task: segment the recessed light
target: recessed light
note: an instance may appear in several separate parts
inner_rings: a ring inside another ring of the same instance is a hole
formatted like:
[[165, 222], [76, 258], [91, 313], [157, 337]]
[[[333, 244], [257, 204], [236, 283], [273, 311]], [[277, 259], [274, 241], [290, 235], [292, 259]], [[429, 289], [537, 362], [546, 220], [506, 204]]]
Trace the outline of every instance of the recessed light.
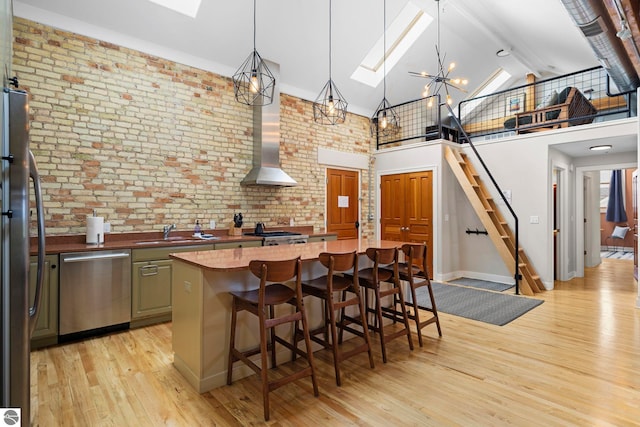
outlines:
[[601, 151], [610, 150], [612, 147], [612, 145], [606, 144], [607, 145], [603, 145], [591, 146], [589, 149], [593, 151]]
[[497, 57], [506, 57], [510, 55], [510, 50], [508, 49], [501, 49], [497, 51], [496, 54]]

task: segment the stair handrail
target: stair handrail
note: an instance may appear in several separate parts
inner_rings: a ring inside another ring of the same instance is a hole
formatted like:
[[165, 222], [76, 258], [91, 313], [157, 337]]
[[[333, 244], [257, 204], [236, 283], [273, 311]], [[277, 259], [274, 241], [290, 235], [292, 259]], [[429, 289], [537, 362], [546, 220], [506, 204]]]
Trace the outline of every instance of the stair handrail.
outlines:
[[502, 190], [494, 178], [489, 169], [480, 155], [468, 134], [467, 134], [458, 118], [454, 113], [450, 105], [446, 102], [439, 105], [446, 106], [453, 121], [463, 135], [464, 139], [458, 138], [458, 141], [462, 140], [467, 142], [469, 144], [493, 185], [498, 192], [514, 219], [514, 224], [515, 250], [514, 248], [515, 270], [514, 276], [515, 284], [515, 294], [519, 296], [519, 282], [522, 278], [519, 272], [519, 222], [518, 217], [511, 205], [505, 196]]

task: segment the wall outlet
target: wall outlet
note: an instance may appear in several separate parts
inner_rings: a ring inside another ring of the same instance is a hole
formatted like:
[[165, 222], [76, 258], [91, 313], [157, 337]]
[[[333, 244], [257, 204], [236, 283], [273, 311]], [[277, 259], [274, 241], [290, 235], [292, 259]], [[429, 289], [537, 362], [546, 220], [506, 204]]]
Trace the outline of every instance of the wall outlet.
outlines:
[[104, 224], [103, 222], [103, 232], [106, 233], [110, 233], [111, 231], [111, 224], [109, 222], [105, 222]]
[[184, 284], [184, 291], [187, 293], [191, 293], [192, 291], [192, 286], [191, 282], [187, 281], [185, 281]]
[[210, 220], [210, 224], [209, 225], [211, 230], [215, 229], [216, 225], [216, 224], [215, 220]]
[[537, 216], [530, 216], [530, 223], [533, 224], [539, 224], [539, 217]]

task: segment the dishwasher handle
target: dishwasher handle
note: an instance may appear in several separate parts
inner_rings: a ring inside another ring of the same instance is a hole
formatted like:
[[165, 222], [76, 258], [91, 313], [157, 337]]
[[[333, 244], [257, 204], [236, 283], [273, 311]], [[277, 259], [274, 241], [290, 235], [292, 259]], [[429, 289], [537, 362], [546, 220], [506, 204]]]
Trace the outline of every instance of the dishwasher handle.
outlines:
[[119, 259], [124, 258], [129, 258], [130, 254], [127, 252], [123, 253], [112, 253], [102, 254], [100, 253], [84, 255], [74, 256], [70, 256], [62, 257], [62, 262], [67, 263], [81, 262], [85, 262], [99, 260]]

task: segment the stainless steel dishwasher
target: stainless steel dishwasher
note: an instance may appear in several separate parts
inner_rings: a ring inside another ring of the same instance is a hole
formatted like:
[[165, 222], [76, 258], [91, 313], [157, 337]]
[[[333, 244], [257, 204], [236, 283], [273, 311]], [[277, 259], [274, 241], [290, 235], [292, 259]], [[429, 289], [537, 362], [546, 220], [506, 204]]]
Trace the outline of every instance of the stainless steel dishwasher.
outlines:
[[127, 327], [131, 319], [131, 251], [127, 249], [86, 252], [66, 253], [61, 254], [60, 263], [60, 295], [59, 326], [61, 338], [66, 335], [84, 332], [102, 328], [118, 328]]

